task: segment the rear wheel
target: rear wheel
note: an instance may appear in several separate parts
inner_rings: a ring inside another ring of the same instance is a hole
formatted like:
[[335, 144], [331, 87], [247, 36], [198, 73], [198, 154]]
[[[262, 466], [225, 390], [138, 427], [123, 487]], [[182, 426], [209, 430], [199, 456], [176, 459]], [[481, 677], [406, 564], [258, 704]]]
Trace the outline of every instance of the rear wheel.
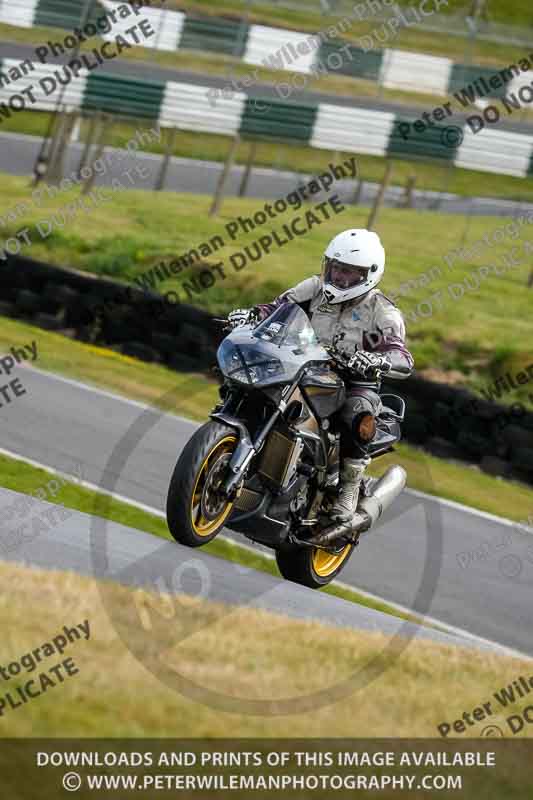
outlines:
[[238, 441], [237, 436], [233, 430], [216, 422], [208, 422], [197, 430], [184, 449], [176, 465], [170, 483], [167, 499], [167, 521], [170, 532], [176, 541], [191, 547], [197, 547], [208, 543], [218, 534], [232, 510], [233, 504], [219, 489], [227, 473], [227, 467]]
[[350, 557], [354, 546], [350, 544], [338, 548], [336, 552], [329, 552], [316, 548], [296, 548], [288, 550], [281, 550], [276, 552], [276, 561], [282, 576], [288, 580], [313, 588], [320, 588], [330, 583], [342, 570]]

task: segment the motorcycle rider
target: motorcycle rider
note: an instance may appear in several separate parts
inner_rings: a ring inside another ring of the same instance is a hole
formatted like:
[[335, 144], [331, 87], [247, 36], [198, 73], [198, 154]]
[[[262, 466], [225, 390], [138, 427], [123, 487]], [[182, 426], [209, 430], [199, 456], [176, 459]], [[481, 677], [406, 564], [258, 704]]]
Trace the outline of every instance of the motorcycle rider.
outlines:
[[232, 327], [257, 323], [268, 316], [283, 303], [297, 303], [305, 310], [322, 345], [331, 346], [335, 335], [342, 335], [342, 349], [354, 355], [348, 360], [349, 376], [346, 382], [346, 401], [338, 416], [338, 424], [341, 435], [341, 467], [339, 493], [331, 512], [331, 519], [347, 524], [356, 512], [362, 476], [370, 461], [366, 446], [373, 438], [376, 428], [375, 418], [383, 410], [378, 391], [382, 374], [395, 379], [405, 379], [412, 373], [414, 362], [405, 342], [405, 326], [401, 312], [377, 287], [383, 276], [385, 268], [385, 252], [377, 233], [364, 229], [348, 229], [333, 238], [324, 252], [322, 273], [306, 279], [284, 292], [271, 303], [257, 305], [251, 309], [238, 309], [230, 313], [228, 319]]

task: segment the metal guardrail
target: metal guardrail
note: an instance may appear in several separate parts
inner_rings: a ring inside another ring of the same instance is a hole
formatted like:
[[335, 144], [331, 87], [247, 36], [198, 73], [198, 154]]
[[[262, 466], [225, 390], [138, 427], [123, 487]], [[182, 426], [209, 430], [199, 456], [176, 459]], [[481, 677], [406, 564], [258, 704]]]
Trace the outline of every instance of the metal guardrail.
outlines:
[[[533, 175], [533, 136], [505, 130], [495, 124], [475, 136], [466, 124], [461, 128], [454, 126], [450, 137], [448, 125], [435, 125], [418, 133], [410, 124], [408, 137], [402, 134], [402, 125], [413, 120], [395, 113], [335, 105], [331, 103], [299, 104], [270, 99], [259, 102], [242, 92], [236, 92], [225, 98], [220, 97], [214, 107], [208, 98], [209, 87], [181, 82], [146, 81], [115, 76], [100, 70], [81, 74], [68, 84], [63, 101], [68, 110], [97, 111], [152, 120], [165, 127], [232, 136], [238, 133], [244, 137], [287, 141], [325, 150], [409, 159], [424, 158], [479, 171], [525, 177]], [[32, 84], [35, 102], [30, 108], [48, 110], [54, 109], [57, 95], [51, 88], [50, 81], [56, 67], [41, 65], [38, 70], [17, 82], [17, 91]], [[8, 86], [0, 89], [0, 119], [18, 112], [8, 105], [13, 88]], [[0, 63], [0, 69], [7, 72], [17, 61], [6, 59]]]
[[[485, 75], [488, 68], [469, 64], [454, 63], [451, 59], [394, 49], [368, 51], [352, 43], [344, 46], [342, 40], [262, 25], [250, 25], [244, 21], [189, 15], [180, 12], [147, 7], [144, 13], [155, 33], [153, 37], [140, 39], [138, 46], [168, 51], [187, 49], [202, 53], [211, 52], [234, 56], [251, 67], [269, 67], [281, 74], [278, 83], [280, 99], [288, 99], [297, 84], [293, 72], [308, 75], [334, 73], [363, 80], [373, 81], [377, 87], [445, 96]], [[0, 22], [8, 20], [28, 27], [34, 24], [58, 25], [71, 31], [79, 21], [76, 15], [82, 11], [86, 4], [73, 5], [71, 0], [10, 0], [9, 4], [0, 4]], [[114, 0], [94, 0], [89, 22], [122, 5]], [[131, 19], [118, 19], [109, 32], [102, 34], [102, 38], [110, 40], [131, 26]], [[527, 79], [503, 80], [505, 90], [517, 91]], [[502, 90], [489, 87], [487, 97], [501, 97]], [[228, 90], [233, 91], [228, 78]]]

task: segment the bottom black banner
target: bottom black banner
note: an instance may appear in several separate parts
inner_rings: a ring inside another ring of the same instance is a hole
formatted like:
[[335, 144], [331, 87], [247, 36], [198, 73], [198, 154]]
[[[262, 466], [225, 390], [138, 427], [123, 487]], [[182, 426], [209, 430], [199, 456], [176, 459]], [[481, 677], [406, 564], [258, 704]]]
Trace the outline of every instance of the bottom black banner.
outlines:
[[12, 800], [51, 800], [72, 795], [82, 798], [135, 796], [153, 798], [171, 795], [176, 798], [269, 797], [275, 794], [295, 798], [342, 798], [373, 795], [382, 798], [422, 798], [434, 793], [441, 797], [519, 800], [533, 797], [533, 780], [531, 772], [533, 740], [502, 740], [495, 731], [485, 739], [458, 740], [350, 739], [206, 739], [154, 740], [84, 739], [3, 739], [0, 756], [3, 796]]

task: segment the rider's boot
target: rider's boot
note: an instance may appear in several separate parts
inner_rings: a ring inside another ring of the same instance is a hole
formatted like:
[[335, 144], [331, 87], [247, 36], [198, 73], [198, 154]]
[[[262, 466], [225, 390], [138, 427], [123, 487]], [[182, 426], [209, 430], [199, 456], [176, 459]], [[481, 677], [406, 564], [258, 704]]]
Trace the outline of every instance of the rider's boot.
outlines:
[[334, 521], [341, 522], [347, 522], [351, 521], [355, 514], [358, 502], [361, 480], [366, 468], [370, 462], [370, 458], [354, 459], [344, 458], [343, 465], [340, 475], [339, 494], [333, 506], [329, 515]]

